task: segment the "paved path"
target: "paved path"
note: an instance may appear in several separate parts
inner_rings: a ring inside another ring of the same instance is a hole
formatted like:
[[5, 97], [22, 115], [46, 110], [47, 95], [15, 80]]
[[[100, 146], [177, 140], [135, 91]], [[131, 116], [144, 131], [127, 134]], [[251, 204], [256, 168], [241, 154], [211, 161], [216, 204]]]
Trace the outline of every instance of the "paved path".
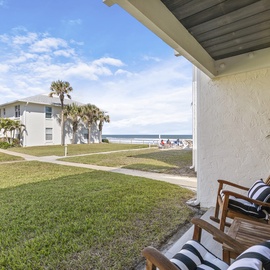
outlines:
[[143, 177], [151, 179], [163, 181], [181, 186], [196, 191], [197, 189], [197, 179], [194, 177], [186, 177], [174, 175], [148, 172], [128, 169], [121, 168], [115, 167], [110, 167], [93, 165], [77, 163], [57, 160], [65, 157], [55, 156], [47, 156], [41, 157], [33, 156], [8, 150], [0, 149], [0, 152], [7, 154], [21, 157], [28, 161], [31, 161], [35, 160], [43, 162], [47, 162], [61, 165], [79, 167], [87, 168], [96, 170], [100, 170], [118, 173], [123, 173], [121, 174]]

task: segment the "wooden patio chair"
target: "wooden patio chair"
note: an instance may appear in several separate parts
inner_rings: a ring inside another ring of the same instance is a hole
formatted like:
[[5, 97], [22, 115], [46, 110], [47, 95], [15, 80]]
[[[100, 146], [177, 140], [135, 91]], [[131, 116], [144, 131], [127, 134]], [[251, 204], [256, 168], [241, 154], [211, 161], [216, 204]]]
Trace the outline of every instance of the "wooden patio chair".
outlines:
[[[145, 248], [142, 253], [146, 260], [146, 270], [177, 270], [186, 269], [190, 270], [201, 269], [230, 270], [235, 269], [232, 265], [230, 266], [222, 260], [218, 258], [205, 248], [200, 242], [201, 240], [202, 230], [209, 232], [213, 237], [214, 239], [226, 244], [233, 248], [239, 255], [245, 250], [240, 243], [204, 220], [197, 218], [193, 218], [192, 222], [194, 226], [193, 240], [188, 241], [178, 253], [170, 260], [156, 249], [150, 246]], [[245, 251], [245, 255], [241, 256], [241, 255], [235, 260], [235, 264], [239, 260], [236, 266], [237, 267], [246, 267], [256, 263], [260, 266], [262, 265], [270, 267], [270, 241], [262, 244], [257, 248], [254, 246], [252, 250], [248, 252], [249, 249]], [[256, 251], [261, 255], [257, 255], [262, 261], [256, 259]], [[246, 259], [249, 257], [252, 258], [252, 261]], [[260, 267], [251, 269], [262, 269]], [[270, 268], [264, 268], [269, 270]], [[247, 268], [240, 268], [245, 269]]]
[[[214, 216], [211, 216], [210, 219], [216, 222], [220, 223], [220, 230], [224, 232], [225, 226], [229, 226], [232, 224], [226, 220], [229, 218], [234, 219], [235, 217], [239, 217], [265, 223], [269, 223], [270, 197], [270, 175], [264, 182], [261, 180], [256, 181], [251, 188], [246, 187], [224, 180], [218, 180], [219, 185], [217, 195], [215, 210]], [[228, 190], [227, 188], [238, 190], [238, 192], [232, 190]], [[245, 195], [237, 193], [241, 191], [245, 193]], [[225, 184], [227, 189], [224, 189]]]

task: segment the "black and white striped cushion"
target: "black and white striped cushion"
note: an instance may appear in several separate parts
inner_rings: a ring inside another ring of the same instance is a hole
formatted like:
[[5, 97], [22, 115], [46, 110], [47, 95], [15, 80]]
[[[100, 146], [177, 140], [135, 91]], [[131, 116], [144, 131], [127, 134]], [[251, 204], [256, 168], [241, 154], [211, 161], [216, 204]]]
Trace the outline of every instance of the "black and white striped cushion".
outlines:
[[184, 270], [194, 270], [199, 269], [204, 270], [202, 269], [213, 270], [227, 270], [228, 266], [227, 264], [218, 258], [210, 252], [202, 245], [198, 242], [194, 240], [189, 240], [183, 247], [181, 251], [176, 254], [171, 260], [171, 262], [175, 264], [179, 269]]
[[229, 270], [263, 270], [261, 269], [269, 270], [270, 268], [270, 240], [269, 240], [257, 245], [255, 245], [249, 248], [240, 255], [237, 258], [231, 265], [228, 269]]
[[[270, 186], [264, 183], [262, 179], [261, 180], [257, 180], [252, 186], [249, 190], [248, 193], [248, 197], [250, 198], [264, 202], [270, 202]], [[260, 205], [256, 205], [256, 206], [260, 211], [261, 207]]]
[[229, 208], [243, 213], [253, 217], [260, 218], [264, 218], [262, 219], [268, 220], [269, 216], [268, 217], [268, 212], [264, 210], [258, 210], [258, 209], [254, 204], [242, 199], [237, 198], [233, 196], [230, 196], [229, 199]]

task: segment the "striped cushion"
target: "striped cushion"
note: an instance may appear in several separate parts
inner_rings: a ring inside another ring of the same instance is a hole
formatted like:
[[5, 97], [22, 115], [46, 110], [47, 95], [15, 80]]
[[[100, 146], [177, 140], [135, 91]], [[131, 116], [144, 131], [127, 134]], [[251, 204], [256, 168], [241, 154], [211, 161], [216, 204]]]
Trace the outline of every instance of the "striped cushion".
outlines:
[[[257, 180], [252, 186], [249, 190], [248, 193], [248, 197], [250, 198], [264, 202], [270, 202], [270, 186], [264, 183], [262, 179], [261, 180]], [[256, 206], [260, 211], [261, 207], [260, 205], [256, 205]]]
[[259, 270], [263, 269], [268, 270], [270, 269], [270, 240], [267, 241], [262, 243], [258, 245], [255, 245], [249, 248], [240, 255], [237, 258], [231, 265], [228, 269], [229, 270]]
[[229, 208], [233, 210], [238, 211], [242, 213], [246, 214], [250, 216], [258, 218], [262, 218], [268, 220], [268, 213], [264, 210], [259, 210], [258, 212], [258, 209], [254, 204], [242, 199], [237, 198], [233, 196], [230, 196], [229, 199]]
[[183, 247], [181, 251], [176, 254], [171, 260], [171, 262], [175, 264], [179, 269], [184, 270], [188, 270], [205, 269], [209, 270], [213, 269], [218, 270], [227, 270], [228, 266], [227, 264], [218, 258], [210, 252], [202, 245], [198, 242], [194, 240], [189, 240]]

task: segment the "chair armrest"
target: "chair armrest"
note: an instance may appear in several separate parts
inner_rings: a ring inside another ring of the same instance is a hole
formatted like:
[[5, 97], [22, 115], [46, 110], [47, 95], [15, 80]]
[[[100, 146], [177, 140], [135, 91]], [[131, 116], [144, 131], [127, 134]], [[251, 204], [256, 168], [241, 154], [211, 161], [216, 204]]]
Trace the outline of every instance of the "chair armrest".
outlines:
[[266, 184], [269, 185], [270, 185], [270, 174], [267, 179], [265, 181]]
[[245, 190], [247, 190], [245, 191], [249, 190], [249, 188], [244, 186], [239, 185], [226, 180], [218, 179], [220, 180], [216, 180], [223, 186], [225, 184], [230, 186]]
[[194, 224], [194, 229], [193, 240], [195, 240], [200, 241], [202, 229], [206, 231], [212, 235], [215, 240], [221, 243], [223, 243], [229, 246], [234, 249], [237, 253], [241, 253], [246, 249], [239, 242], [223, 232], [211, 224], [199, 218], [192, 218], [191, 222]]
[[171, 261], [160, 252], [153, 247], [150, 246], [145, 248], [144, 249], [142, 252], [143, 256], [145, 257], [147, 261], [146, 264], [146, 270], [153, 270], [157, 267], [161, 270], [179, 270]]
[[244, 195], [231, 191], [227, 190], [223, 190], [223, 192], [224, 196], [228, 197], [230, 196], [234, 196], [234, 197], [248, 201], [257, 205], [259, 205], [270, 208], [270, 203], [263, 202], [261, 201], [255, 200]]

